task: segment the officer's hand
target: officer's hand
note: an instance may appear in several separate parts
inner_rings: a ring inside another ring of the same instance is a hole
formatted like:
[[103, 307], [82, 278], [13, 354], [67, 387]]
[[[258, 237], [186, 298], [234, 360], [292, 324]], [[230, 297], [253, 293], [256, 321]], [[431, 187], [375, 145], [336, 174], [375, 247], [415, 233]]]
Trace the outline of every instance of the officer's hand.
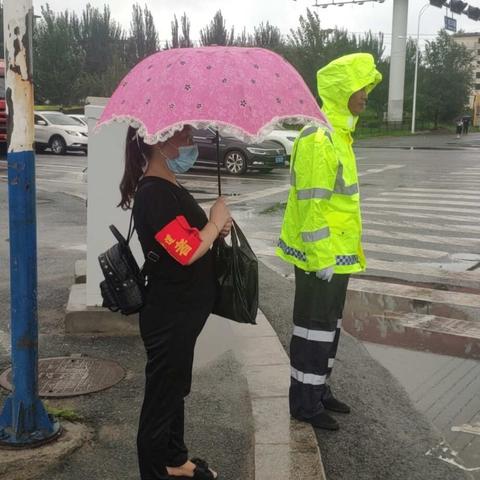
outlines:
[[329, 267], [329, 268], [324, 269], [316, 272], [316, 277], [321, 280], [323, 280], [329, 282], [331, 281], [334, 273], [334, 271], [333, 267]]

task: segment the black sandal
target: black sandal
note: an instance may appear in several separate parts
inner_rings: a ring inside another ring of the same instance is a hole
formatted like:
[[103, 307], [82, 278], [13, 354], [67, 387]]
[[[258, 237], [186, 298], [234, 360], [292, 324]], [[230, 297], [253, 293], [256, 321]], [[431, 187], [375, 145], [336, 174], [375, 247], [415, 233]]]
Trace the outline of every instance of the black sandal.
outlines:
[[[195, 464], [197, 468], [194, 471], [194, 480], [205, 480], [218, 480], [218, 474], [216, 478], [213, 473], [210, 469], [208, 464], [205, 460], [198, 458], [194, 458], [190, 461]], [[196, 477], [197, 474], [201, 476]]]
[[218, 474], [216, 478], [213, 473], [209, 468], [208, 464], [205, 460], [198, 458], [194, 458], [190, 461], [196, 465], [193, 477], [179, 476], [169, 476], [171, 480], [218, 480]]

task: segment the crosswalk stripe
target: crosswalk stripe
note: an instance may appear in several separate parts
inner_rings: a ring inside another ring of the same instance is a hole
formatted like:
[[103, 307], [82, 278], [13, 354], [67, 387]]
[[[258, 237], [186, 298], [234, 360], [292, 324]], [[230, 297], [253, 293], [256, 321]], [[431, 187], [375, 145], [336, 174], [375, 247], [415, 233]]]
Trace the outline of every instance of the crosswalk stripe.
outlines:
[[448, 256], [448, 252], [436, 250], [426, 249], [412, 248], [394, 245], [373, 243], [369, 242], [364, 242], [363, 245], [365, 251], [375, 253], [385, 253], [397, 255], [402, 256], [400, 255], [422, 258], [435, 259], [439, 259]]
[[395, 217], [415, 218], [428, 219], [432, 220], [437, 219], [440, 221], [461, 222], [473, 222], [476, 226], [480, 220], [479, 218], [472, 218], [472, 216], [446, 215], [448, 214], [423, 213], [409, 212], [409, 213], [393, 211], [386, 209], [381, 211], [377, 211], [373, 210], [363, 211], [362, 214], [365, 217], [372, 216], [387, 216], [390, 218]]
[[396, 191], [417, 192], [425, 192], [425, 193], [429, 192], [448, 193], [469, 194], [473, 195], [478, 194], [478, 190], [472, 189], [473, 190], [461, 189], [438, 188], [418, 188], [400, 187], [396, 189]]
[[480, 240], [476, 238], [468, 238], [450, 237], [446, 236], [444, 237], [432, 235], [408, 233], [395, 231], [396, 232], [388, 232], [380, 230], [370, 229], [364, 229], [363, 234], [367, 236], [371, 236], [389, 239], [396, 239], [409, 240], [426, 243], [433, 243], [441, 245], [454, 245], [474, 248], [475, 245], [480, 246]]
[[[374, 202], [376, 203], [368, 203], [371, 201], [369, 200], [363, 203], [363, 207], [376, 209], [380, 208], [406, 210], [418, 210], [427, 211], [442, 212], [463, 213], [471, 215], [472, 222], [477, 215], [472, 215], [472, 209], [453, 208], [430, 206], [417, 206], [397, 204]], [[480, 217], [480, 210], [478, 215]]]
[[456, 199], [475, 200], [480, 201], [480, 194], [451, 194], [446, 193], [444, 194], [438, 193], [434, 193], [396, 192], [383, 192], [379, 194], [383, 197], [400, 197], [429, 198], [433, 200], [431, 201], [436, 201], [436, 199]]
[[431, 187], [433, 186], [438, 187], [442, 187], [450, 191], [453, 191], [452, 186], [458, 187], [460, 186], [464, 189], [471, 189], [476, 190], [480, 185], [480, 181], [469, 181], [463, 180], [455, 183], [451, 181], [440, 179], [434, 182], [426, 182], [419, 184], [427, 187]]
[[405, 198], [399, 199], [395, 198], [381, 197], [370, 197], [365, 200], [371, 201], [390, 202], [398, 202], [417, 205], [419, 204], [432, 205], [432, 208], [436, 208], [437, 205], [467, 206], [472, 207], [480, 207], [480, 201], [471, 202], [467, 202], [452, 200], [425, 199]]
[[475, 234], [480, 233], [480, 226], [474, 225], [453, 224], [449, 225], [439, 225], [430, 223], [410, 222], [406, 221], [402, 223], [401, 222], [386, 221], [367, 219], [364, 218], [363, 225], [373, 225], [394, 228], [407, 228], [423, 229], [429, 231], [454, 232], [457, 233]]

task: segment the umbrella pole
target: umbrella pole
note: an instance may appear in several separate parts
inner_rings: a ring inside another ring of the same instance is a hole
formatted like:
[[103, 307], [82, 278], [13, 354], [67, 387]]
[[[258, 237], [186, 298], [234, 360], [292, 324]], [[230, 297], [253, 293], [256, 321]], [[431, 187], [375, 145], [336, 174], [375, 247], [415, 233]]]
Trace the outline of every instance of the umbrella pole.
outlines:
[[218, 194], [219, 198], [222, 194], [221, 189], [221, 182], [220, 161], [220, 154], [219, 135], [218, 130], [216, 130], [215, 143], [216, 141], [216, 149], [217, 169], [218, 189]]

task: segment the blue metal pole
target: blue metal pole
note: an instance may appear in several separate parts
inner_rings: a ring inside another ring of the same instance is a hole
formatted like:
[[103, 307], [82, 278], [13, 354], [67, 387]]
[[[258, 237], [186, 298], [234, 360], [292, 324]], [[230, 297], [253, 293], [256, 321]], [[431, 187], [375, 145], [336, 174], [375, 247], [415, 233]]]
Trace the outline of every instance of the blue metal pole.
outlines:
[[8, 170], [11, 294], [11, 324], [13, 391], [4, 404], [0, 417], [0, 444], [19, 447], [34, 446], [54, 438], [60, 430], [60, 426], [46, 411], [38, 395], [38, 326], [37, 303], [37, 261], [35, 159], [33, 148], [34, 130], [33, 113], [32, 49], [33, 9], [31, 0], [5, 0], [4, 5], [4, 15], [6, 78], [6, 98], [8, 110]]

